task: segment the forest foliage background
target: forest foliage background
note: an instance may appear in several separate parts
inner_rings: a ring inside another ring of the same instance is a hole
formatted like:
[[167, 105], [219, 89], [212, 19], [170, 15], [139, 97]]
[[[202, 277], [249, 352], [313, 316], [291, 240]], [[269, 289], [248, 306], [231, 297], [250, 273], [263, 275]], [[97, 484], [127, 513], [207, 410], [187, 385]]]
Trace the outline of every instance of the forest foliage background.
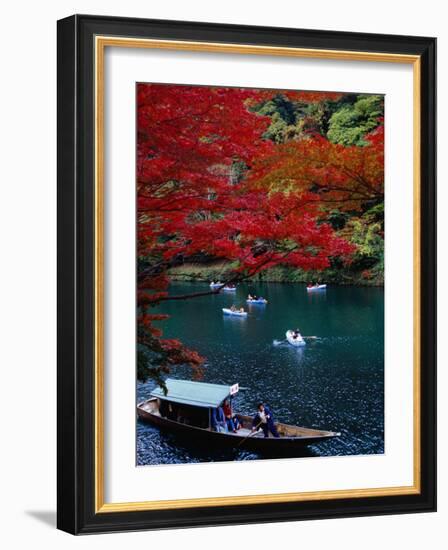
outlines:
[[341, 284], [383, 285], [384, 279], [384, 96], [348, 93], [208, 87], [142, 83], [137, 85], [137, 217], [138, 335], [138, 378], [145, 381], [149, 376], [162, 385], [164, 376], [173, 365], [188, 364], [198, 373], [204, 360], [196, 351], [188, 349], [179, 340], [163, 338], [162, 322], [167, 316], [152, 309], [166, 301], [190, 299], [222, 290], [217, 289], [177, 296], [169, 292], [169, 281], [175, 279], [236, 283], [253, 279], [283, 282], [303, 282], [316, 281]]
[[[384, 97], [377, 95], [351, 94], [342, 94], [335, 100], [325, 98], [321, 101], [294, 101], [279, 92], [273, 97], [257, 106], [254, 111], [269, 117], [270, 123], [263, 136], [278, 145], [293, 141], [300, 141], [318, 135], [335, 144], [363, 147], [370, 145], [366, 137], [384, 122]], [[382, 195], [363, 204], [361, 209], [347, 210], [336, 206], [330, 211], [327, 219], [337, 233], [356, 246], [350, 263], [343, 263], [334, 257], [325, 272], [304, 270], [299, 267], [278, 266], [259, 272], [254, 278], [264, 281], [285, 282], [307, 282], [315, 280], [323, 280], [330, 283], [368, 285], [380, 286], [384, 284], [384, 203]], [[198, 255], [169, 270], [171, 277], [177, 280], [200, 280], [207, 281], [225, 278], [233, 266], [228, 262], [218, 261], [210, 257]], [[233, 177], [242, 177], [245, 169], [244, 163], [233, 165]]]

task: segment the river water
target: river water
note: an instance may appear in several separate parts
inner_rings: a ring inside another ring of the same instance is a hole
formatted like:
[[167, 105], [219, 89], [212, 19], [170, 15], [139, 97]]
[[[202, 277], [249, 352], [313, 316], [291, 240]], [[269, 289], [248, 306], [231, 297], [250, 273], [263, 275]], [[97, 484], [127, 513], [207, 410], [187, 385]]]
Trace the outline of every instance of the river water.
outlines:
[[[312, 446], [301, 452], [305, 456], [324, 456], [384, 453], [384, 293], [382, 288], [342, 286], [329, 286], [325, 292], [307, 293], [305, 284], [249, 283], [239, 285], [236, 293], [226, 293], [185, 300], [166, 302], [156, 310], [169, 314], [170, 318], [162, 323], [165, 337], [177, 338], [206, 358], [203, 381], [229, 385], [238, 382], [243, 388], [234, 401], [234, 411], [253, 415], [258, 401], [265, 401], [273, 411], [276, 420], [296, 425], [341, 432], [341, 437]], [[188, 444], [158, 430], [147, 423], [137, 420], [137, 465], [185, 463], [228, 460], [254, 460], [262, 457], [243, 451], [216, 452], [196, 447], [194, 440]], [[302, 335], [319, 337], [309, 340], [305, 348], [295, 348], [283, 342], [288, 328], [300, 328]], [[170, 294], [182, 294], [207, 290], [207, 283], [176, 283], [170, 285]], [[233, 304], [245, 307], [249, 313], [247, 318], [223, 316], [222, 309]], [[269, 302], [266, 306], [246, 305], [247, 292], [266, 297]], [[147, 398], [155, 383], [137, 383], [137, 401]], [[179, 366], [170, 376], [174, 378], [191, 379], [191, 369]]]

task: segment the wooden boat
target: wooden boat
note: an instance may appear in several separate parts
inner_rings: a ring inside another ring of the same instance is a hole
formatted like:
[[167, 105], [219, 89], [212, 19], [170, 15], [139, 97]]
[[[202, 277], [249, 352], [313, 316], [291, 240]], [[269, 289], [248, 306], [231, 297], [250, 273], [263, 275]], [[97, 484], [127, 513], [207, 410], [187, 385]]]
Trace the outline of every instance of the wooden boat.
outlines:
[[307, 292], [317, 291], [326, 290], [327, 285], [325, 284], [320, 284], [322, 285], [318, 285], [308, 286], [307, 288]]
[[341, 435], [339, 433], [290, 425], [279, 422], [275, 424], [280, 437], [276, 438], [271, 435], [266, 438], [261, 430], [252, 432], [252, 417], [244, 415], [236, 414], [242, 426], [236, 433], [215, 431], [212, 425], [212, 411], [221, 405], [225, 399], [231, 399], [239, 390], [238, 383], [231, 386], [195, 382], [183, 380], [166, 380], [167, 391], [166, 395], [161, 388], [154, 389], [151, 393], [151, 397], [137, 405], [137, 413], [140, 419], [147, 421], [161, 429], [181, 437], [186, 438], [194, 445], [205, 445], [211, 449], [219, 448], [240, 449], [263, 454], [288, 454], [311, 444], [315, 444]]

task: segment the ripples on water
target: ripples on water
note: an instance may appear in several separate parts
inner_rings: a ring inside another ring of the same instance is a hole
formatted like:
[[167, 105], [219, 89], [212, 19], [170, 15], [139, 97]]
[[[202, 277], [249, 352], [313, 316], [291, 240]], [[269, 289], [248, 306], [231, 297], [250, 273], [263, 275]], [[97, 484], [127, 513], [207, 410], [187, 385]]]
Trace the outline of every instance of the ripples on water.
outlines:
[[[234, 401], [235, 410], [244, 414], [253, 414], [258, 401], [263, 400], [270, 405], [277, 420], [292, 424], [341, 432], [341, 437], [303, 449], [302, 456], [325, 456], [384, 453], [384, 310], [382, 289], [371, 288], [331, 287], [321, 296], [308, 296], [303, 285], [264, 284], [260, 285], [240, 285], [237, 296], [221, 295], [168, 303], [160, 310], [172, 316], [162, 325], [166, 336], [178, 338], [207, 358], [203, 381], [226, 384], [237, 382], [247, 389], [240, 392]], [[198, 447], [195, 441], [183, 442], [139, 420], [137, 424], [137, 465], [191, 463], [210, 461], [260, 459], [258, 455], [241, 451], [214, 451]], [[269, 298], [268, 306], [250, 306], [248, 318], [224, 317], [220, 308], [233, 304], [245, 305], [245, 297], [249, 291]], [[284, 343], [285, 330], [299, 326], [303, 335], [317, 335], [318, 339], [308, 341], [304, 348], [295, 348]], [[204, 289], [205, 285], [177, 283], [172, 285], [170, 292], [179, 294]], [[154, 384], [137, 384], [137, 397], [139, 401], [148, 397]], [[190, 379], [191, 371], [184, 366], [173, 371], [173, 377]]]

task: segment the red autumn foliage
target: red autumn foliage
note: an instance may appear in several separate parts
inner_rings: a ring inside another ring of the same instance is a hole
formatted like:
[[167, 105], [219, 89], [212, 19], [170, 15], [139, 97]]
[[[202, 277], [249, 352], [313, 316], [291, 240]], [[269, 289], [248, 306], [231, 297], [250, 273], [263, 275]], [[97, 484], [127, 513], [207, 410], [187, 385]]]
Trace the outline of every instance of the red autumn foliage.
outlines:
[[[306, 91], [286, 90], [282, 90], [281, 95], [289, 99], [290, 101], [304, 103], [319, 103], [327, 101], [338, 101], [344, 94], [337, 92], [326, 92]], [[261, 100], [270, 100], [274, 95], [278, 94], [278, 91], [266, 89], [268, 90], [258, 90], [258, 94], [253, 102]]]
[[273, 149], [271, 154], [259, 157], [252, 167], [250, 178], [254, 185], [263, 189], [293, 188], [297, 191], [311, 191], [322, 206], [337, 207], [343, 210], [356, 210], [369, 201], [382, 200], [384, 195], [384, 126], [381, 124], [365, 138], [369, 144], [365, 146], [348, 146], [332, 143], [320, 135], [313, 135], [306, 139], [286, 142]]
[[[168, 294], [167, 269], [197, 254], [234, 261], [236, 266], [231, 277], [232, 282], [246, 279], [260, 271], [280, 264], [309, 269], [324, 269], [329, 266], [331, 257], [347, 258], [353, 250], [352, 246], [335, 234], [330, 225], [322, 222], [321, 195], [330, 182], [343, 187], [349, 185], [349, 178], [341, 172], [340, 166], [356, 167], [357, 173], [374, 172], [379, 161], [367, 158], [364, 151], [360, 154], [356, 151], [331, 144], [321, 137], [277, 146], [262, 137], [271, 119], [254, 113], [249, 107], [277, 92], [244, 89], [150, 84], [139, 84], [137, 88], [137, 163], [138, 255], [141, 262], [138, 275], [139, 344], [159, 356], [162, 370], [174, 364], [188, 363], [196, 368], [203, 362], [196, 352], [189, 350], [176, 340], [163, 339], [161, 329], [154, 327], [154, 321], [161, 321], [163, 316], [149, 314], [147, 308], [173, 297]], [[312, 92], [284, 92], [296, 101], [314, 101], [338, 98], [340, 94], [320, 94]], [[300, 170], [295, 160], [296, 156], [314, 159]], [[235, 177], [234, 167], [237, 162], [245, 166], [243, 173]], [[341, 198], [334, 186], [332, 191], [325, 191], [327, 197]], [[377, 185], [376, 180], [369, 175], [368, 185]], [[300, 185], [290, 185], [293, 180], [300, 180]], [[317, 182], [319, 189], [310, 185]]]

